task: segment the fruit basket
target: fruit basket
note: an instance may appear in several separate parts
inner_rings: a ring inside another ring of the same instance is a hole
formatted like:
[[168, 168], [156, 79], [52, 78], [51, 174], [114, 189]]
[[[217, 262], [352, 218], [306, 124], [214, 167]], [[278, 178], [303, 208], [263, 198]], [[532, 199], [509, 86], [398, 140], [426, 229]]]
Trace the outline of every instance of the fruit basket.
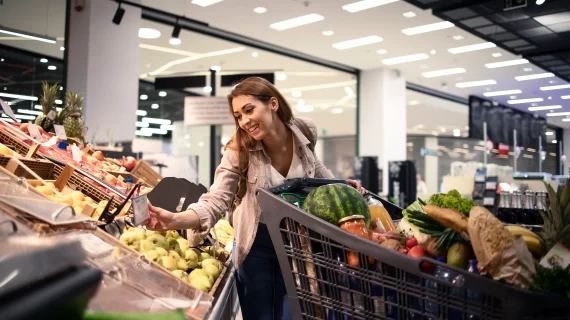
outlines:
[[147, 162], [143, 160], [139, 160], [136, 165], [131, 171], [131, 175], [135, 177], [150, 186], [154, 187], [159, 183], [162, 178]]
[[[429, 258], [412, 258], [345, 231], [300, 209], [294, 204], [266, 190], [259, 190], [258, 197], [264, 220], [269, 230], [285, 282], [292, 314], [295, 319], [508, 319], [567, 319], [570, 315], [570, 302], [567, 297], [551, 294], [535, 293], [486, 278]], [[453, 284], [424, 271], [426, 263], [457, 275]], [[354, 253], [358, 260], [357, 266], [348, 263], [345, 258]]]

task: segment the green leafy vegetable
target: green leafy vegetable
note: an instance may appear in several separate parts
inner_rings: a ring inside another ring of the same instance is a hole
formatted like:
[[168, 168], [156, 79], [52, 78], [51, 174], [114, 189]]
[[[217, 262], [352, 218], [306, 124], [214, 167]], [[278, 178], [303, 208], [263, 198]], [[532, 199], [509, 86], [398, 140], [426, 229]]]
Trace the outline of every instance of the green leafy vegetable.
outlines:
[[570, 298], [570, 273], [566, 270], [559, 267], [548, 268], [538, 265], [536, 274], [534, 275], [531, 283], [529, 289], [533, 291], [540, 292], [557, 293], [566, 296]]
[[443, 193], [433, 195], [429, 200], [428, 204], [443, 208], [454, 209], [462, 213], [468, 217], [471, 209], [477, 205], [472, 199], [462, 198], [460, 193], [456, 190], [450, 190], [447, 194]]

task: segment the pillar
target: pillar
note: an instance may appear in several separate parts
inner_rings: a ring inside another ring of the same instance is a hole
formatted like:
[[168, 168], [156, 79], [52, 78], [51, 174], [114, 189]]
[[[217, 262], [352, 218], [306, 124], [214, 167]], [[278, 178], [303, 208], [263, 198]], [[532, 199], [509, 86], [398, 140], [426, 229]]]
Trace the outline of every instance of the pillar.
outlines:
[[117, 142], [130, 142], [135, 138], [136, 124], [136, 111], [138, 107], [139, 43], [138, 33], [141, 23], [141, 9], [126, 5], [121, 6], [125, 11], [120, 25], [111, 22], [118, 6], [115, 1], [85, 0], [85, 8], [78, 12], [72, 7], [70, 14], [68, 49], [67, 89], [84, 94], [84, 114], [85, 124], [88, 128], [87, 139], [91, 142], [105, 143], [110, 141]]
[[360, 75], [359, 106], [359, 146], [360, 156], [378, 156], [378, 165], [383, 171], [383, 187], [384, 193], [388, 193], [388, 162], [406, 160], [406, 82], [404, 77], [398, 70], [384, 69], [363, 70]]
[[563, 140], [562, 151], [561, 155], [566, 155], [566, 161], [564, 162], [562, 175], [567, 175], [569, 174], [570, 164], [570, 129], [564, 129], [563, 132]]
[[[436, 155], [426, 155], [424, 158], [424, 175], [423, 179], [426, 183], [429, 195], [437, 193], [439, 191], [438, 174], [438, 170], [439, 166], [438, 161], [439, 157]], [[432, 150], [438, 150], [438, 137], [425, 137], [425, 149]]]

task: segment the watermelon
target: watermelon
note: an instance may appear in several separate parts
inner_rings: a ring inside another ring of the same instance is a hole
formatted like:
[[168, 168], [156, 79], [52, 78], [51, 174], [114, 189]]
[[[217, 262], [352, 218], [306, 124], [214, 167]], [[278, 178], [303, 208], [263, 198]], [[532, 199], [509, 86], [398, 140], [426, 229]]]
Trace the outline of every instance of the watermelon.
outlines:
[[354, 215], [361, 215], [365, 217], [366, 226], [369, 227], [370, 221], [370, 212], [367, 202], [364, 198], [357, 190], [350, 186], [345, 184], [329, 184], [317, 188], [310, 192], [303, 204], [303, 209], [308, 212], [330, 223], [338, 226], [340, 219]]

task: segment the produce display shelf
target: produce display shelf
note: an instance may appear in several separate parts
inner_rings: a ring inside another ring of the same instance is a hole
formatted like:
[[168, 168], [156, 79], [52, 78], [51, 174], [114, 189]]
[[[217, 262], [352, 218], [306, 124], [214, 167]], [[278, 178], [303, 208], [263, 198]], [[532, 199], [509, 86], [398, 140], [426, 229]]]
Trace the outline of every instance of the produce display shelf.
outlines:
[[[44, 179], [46, 179], [52, 175], [54, 168], [54, 164], [47, 160], [39, 159], [19, 158], [18, 160], [24, 164], [27, 167], [33, 171], [39, 176]], [[11, 172], [15, 175], [19, 177], [24, 177], [30, 179], [35, 179], [27, 170], [18, 164], [15, 164], [14, 168], [9, 168]], [[0, 166], [7, 168], [10, 162], [13, 158], [12, 156], [8, 156], [0, 155]]]
[[[142, 180], [148, 185], [153, 187], [157, 185], [162, 178], [147, 162], [143, 160], [138, 160], [136, 166], [131, 170], [130, 174], [138, 179], [136, 180]], [[134, 181], [137, 182], [139, 181]]]
[[[14, 135], [8, 132], [10, 129], [0, 129], [0, 142], [6, 145], [14, 148], [15, 152], [23, 156], [27, 155], [31, 148], [31, 145], [29, 145]], [[36, 158], [41, 157], [36, 153], [33, 157]]]

